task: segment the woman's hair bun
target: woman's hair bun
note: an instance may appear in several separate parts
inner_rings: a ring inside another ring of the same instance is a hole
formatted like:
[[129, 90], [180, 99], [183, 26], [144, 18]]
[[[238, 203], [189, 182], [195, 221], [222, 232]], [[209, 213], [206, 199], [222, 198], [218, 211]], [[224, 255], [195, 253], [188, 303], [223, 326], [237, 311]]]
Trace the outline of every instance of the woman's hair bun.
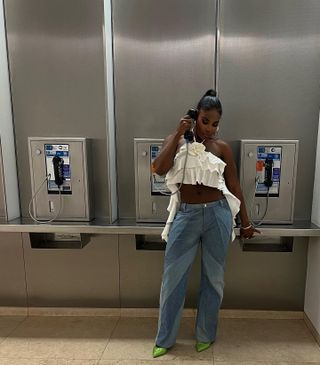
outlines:
[[219, 113], [221, 117], [222, 113], [222, 106], [220, 101], [215, 90], [211, 89], [209, 89], [202, 97], [198, 103], [197, 108], [200, 112], [201, 109], [207, 111], [212, 109], [216, 109]]
[[204, 98], [206, 96], [216, 97], [217, 95], [216, 91], [212, 89], [210, 89], [204, 94]]

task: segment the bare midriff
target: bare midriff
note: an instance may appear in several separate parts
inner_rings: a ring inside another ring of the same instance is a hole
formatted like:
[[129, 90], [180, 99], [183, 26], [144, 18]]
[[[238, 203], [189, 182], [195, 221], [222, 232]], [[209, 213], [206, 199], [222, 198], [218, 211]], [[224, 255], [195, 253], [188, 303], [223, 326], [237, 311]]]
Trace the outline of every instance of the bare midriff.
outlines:
[[216, 188], [205, 186], [201, 184], [193, 185], [187, 184], [183, 184], [180, 190], [180, 194], [181, 202], [186, 203], [194, 204], [201, 203], [206, 203], [223, 199], [224, 197], [222, 192]]

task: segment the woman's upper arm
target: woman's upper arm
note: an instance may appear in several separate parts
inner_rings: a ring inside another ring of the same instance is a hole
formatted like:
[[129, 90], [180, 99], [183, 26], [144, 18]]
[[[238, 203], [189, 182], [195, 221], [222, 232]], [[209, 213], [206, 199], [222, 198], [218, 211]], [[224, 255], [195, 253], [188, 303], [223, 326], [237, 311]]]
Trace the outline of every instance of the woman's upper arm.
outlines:
[[152, 164], [152, 171], [158, 173], [156, 174], [162, 175], [166, 174], [172, 166], [172, 163], [171, 158], [173, 158], [176, 151], [176, 150], [172, 152], [169, 151], [173, 148], [171, 146], [170, 148], [170, 143], [174, 137], [173, 135], [168, 135], [170, 136], [166, 137], [161, 147], [160, 152], [156, 158], [154, 160]]
[[171, 139], [172, 137], [172, 135], [168, 135], [164, 140], [162, 144], [161, 149], [163, 149], [168, 143]]

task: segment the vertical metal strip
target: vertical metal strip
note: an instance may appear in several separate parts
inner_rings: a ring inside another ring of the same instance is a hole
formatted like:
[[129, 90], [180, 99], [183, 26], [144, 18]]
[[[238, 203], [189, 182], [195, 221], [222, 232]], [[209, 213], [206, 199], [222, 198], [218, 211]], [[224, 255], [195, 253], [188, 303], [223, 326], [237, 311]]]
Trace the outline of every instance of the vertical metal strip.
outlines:
[[216, 21], [215, 42], [215, 59], [214, 57], [215, 63], [215, 76], [214, 81], [215, 79], [214, 88], [217, 93], [218, 96], [219, 92], [219, 73], [220, 63], [219, 65], [220, 59], [220, 5], [221, 7], [220, 1], [222, 0], [216, 0]]
[[110, 223], [112, 223], [118, 219], [118, 205], [117, 182], [116, 153], [116, 139], [115, 116], [114, 89], [113, 52], [113, 37], [112, 14], [112, 0], [104, 0], [103, 3], [104, 9], [103, 32], [103, 38], [105, 73], [106, 112], [107, 150], [108, 154], [107, 159], [107, 169], [109, 190], [108, 194], [109, 198], [109, 211]]
[[[4, 0], [1, 0], [0, 9], [0, 16], [3, 17], [3, 24], [4, 40], [3, 51], [6, 56], [5, 59], [7, 63], [8, 93], [9, 94], [7, 104], [9, 109], [5, 110], [2, 110], [1, 133], [1, 149], [3, 172], [4, 195], [6, 210], [6, 217], [8, 220], [20, 217], [21, 211], [21, 205], [18, 168], [17, 161], [16, 133], [15, 129], [13, 104], [12, 81], [10, 63], [7, 24], [6, 5]], [[3, 100], [7, 96], [3, 93]]]
[[[27, 244], [31, 246], [31, 242], [30, 233], [20, 233], [21, 245], [22, 254], [24, 271], [25, 287], [25, 295], [26, 301], [27, 313], [29, 316], [30, 302], [29, 292], [28, 281], [27, 270], [26, 255], [25, 248]], [[24, 242], [27, 240], [28, 238], [28, 242]]]

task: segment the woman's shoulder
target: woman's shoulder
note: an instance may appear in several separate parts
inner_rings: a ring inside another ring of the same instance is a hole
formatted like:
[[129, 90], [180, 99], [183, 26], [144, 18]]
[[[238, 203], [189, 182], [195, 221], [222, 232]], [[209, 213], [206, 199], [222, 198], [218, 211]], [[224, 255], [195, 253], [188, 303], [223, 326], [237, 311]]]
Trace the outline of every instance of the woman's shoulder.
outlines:
[[217, 156], [218, 157], [224, 160], [224, 157], [232, 152], [231, 145], [230, 147], [229, 143], [224, 140], [220, 138], [213, 138], [215, 139], [211, 139], [206, 145], [207, 151], [211, 152]]
[[231, 145], [226, 141], [219, 138], [214, 142], [216, 142], [216, 146], [218, 146], [219, 153], [219, 157], [225, 162], [230, 161], [230, 159], [233, 159], [233, 151]]
[[211, 140], [209, 140], [213, 142], [211, 143], [214, 143], [223, 148], [229, 146], [228, 142], [227, 142], [224, 140], [220, 138], [214, 138]]

